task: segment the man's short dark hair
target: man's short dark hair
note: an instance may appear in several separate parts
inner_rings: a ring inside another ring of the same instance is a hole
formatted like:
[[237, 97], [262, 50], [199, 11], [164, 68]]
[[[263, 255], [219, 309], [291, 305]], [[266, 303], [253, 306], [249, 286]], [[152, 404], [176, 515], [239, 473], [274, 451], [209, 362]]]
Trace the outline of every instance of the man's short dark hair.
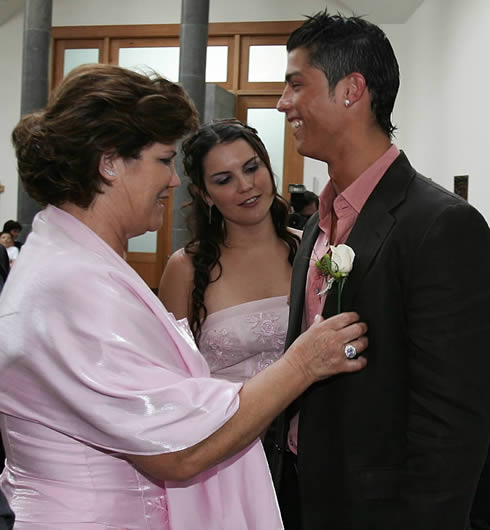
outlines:
[[288, 53], [297, 48], [303, 48], [308, 51], [311, 65], [323, 71], [327, 79], [332, 92], [339, 81], [352, 73], [357, 72], [364, 76], [371, 98], [371, 108], [381, 129], [391, 137], [396, 128], [391, 122], [391, 116], [399, 86], [399, 67], [392, 47], [384, 32], [377, 26], [357, 16], [347, 17], [340, 14], [331, 15], [325, 10], [310, 17], [290, 35], [287, 44]]

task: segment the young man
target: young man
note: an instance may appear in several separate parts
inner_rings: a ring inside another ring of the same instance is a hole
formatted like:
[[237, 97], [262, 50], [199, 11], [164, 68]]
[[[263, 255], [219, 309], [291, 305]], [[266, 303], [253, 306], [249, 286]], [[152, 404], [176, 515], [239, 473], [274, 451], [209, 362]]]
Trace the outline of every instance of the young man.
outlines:
[[[288, 62], [285, 88], [278, 105], [293, 128], [298, 152], [328, 163], [330, 181], [320, 195], [320, 209], [307, 223], [293, 269], [288, 345], [310, 324], [317, 312], [327, 317], [337, 312], [337, 283], [325, 293], [326, 279], [314, 265], [334, 245], [345, 243], [355, 251], [355, 259], [341, 296], [342, 310], [357, 311], [369, 326], [368, 366], [363, 372], [339, 376], [310, 388], [299, 401], [298, 472], [303, 530], [461, 530], [469, 528], [468, 514], [488, 448], [490, 427], [490, 231], [483, 217], [469, 204], [416, 172], [391, 140], [394, 129], [390, 119], [399, 85], [399, 69], [392, 47], [380, 28], [364, 20], [322, 12], [308, 19], [288, 40]], [[295, 445], [295, 427], [289, 431], [290, 447]], [[346, 356], [353, 352], [346, 344]], [[477, 251], [478, 259], [469, 258]]]

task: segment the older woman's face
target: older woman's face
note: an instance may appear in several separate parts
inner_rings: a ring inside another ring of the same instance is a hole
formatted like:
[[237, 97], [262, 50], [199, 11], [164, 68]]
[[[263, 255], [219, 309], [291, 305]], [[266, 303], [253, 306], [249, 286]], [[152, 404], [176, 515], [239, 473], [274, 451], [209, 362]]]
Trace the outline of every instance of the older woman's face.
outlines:
[[164, 202], [169, 197], [170, 189], [179, 185], [180, 181], [175, 169], [176, 143], [169, 144], [155, 143], [142, 150], [138, 158], [118, 161], [116, 171], [120, 174], [118, 179], [119, 193], [121, 200], [120, 207], [126, 223], [129, 237], [149, 231], [156, 231], [162, 226], [164, 210]]
[[4, 233], [0, 235], [0, 244], [6, 248], [12, 247], [14, 244], [14, 242], [12, 236], [8, 233]]

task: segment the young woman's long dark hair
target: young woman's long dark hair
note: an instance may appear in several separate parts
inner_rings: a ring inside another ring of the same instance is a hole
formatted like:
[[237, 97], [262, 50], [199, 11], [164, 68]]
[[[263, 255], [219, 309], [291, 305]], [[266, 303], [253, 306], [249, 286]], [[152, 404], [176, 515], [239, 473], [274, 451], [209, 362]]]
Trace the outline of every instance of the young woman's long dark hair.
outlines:
[[188, 321], [197, 342], [199, 340], [202, 324], [207, 316], [207, 309], [204, 303], [204, 294], [211, 280], [209, 275], [214, 267], [218, 268], [218, 279], [222, 271], [220, 245], [225, 245], [226, 229], [222, 214], [215, 206], [209, 207], [203, 197], [206, 193], [204, 178], [203, 159], [215, 145], [231, 143], [240, 139], [245, 140], [264, 163], [270, 174], [273, 185], [274, 199], [270, 209], [273, 223], [277, 236], [289, 246], [289, 262], [292, 263], [299, 243], [299, 238], [287, 229], [288, 217], [288, 202], [278, 194], [268, 153], [254, 128], [248, 126], [237, 120], [226, 119], [212, 122], [203, 126], [192, 136], [183, 143], [184, 163], [186, 174], [190, 177], [189, 192], [192, 198], [190, 215], [188, 217], [188, 223], [192, 238], [185, 247], [185, 252], [191, 256], [194, 269], [194, 285], [191, 296], [191, 305]]

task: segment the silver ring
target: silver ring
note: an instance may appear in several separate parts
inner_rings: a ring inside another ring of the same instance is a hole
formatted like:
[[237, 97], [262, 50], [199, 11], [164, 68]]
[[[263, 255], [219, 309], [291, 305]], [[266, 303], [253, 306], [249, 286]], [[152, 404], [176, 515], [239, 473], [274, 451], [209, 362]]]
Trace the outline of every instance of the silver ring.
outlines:
[[347, 359], [352, 359], [356, 357], [357, 353], [356, 347], [351, 344], [346, 344], [344, 348], [344, 353]]

